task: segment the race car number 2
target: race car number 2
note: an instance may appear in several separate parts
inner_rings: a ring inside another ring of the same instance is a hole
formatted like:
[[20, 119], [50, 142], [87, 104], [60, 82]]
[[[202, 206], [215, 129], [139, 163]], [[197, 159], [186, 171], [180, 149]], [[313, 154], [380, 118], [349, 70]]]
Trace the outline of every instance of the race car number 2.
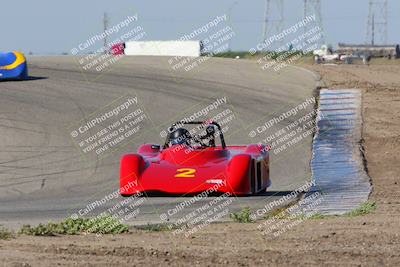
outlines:
[[180, 178], [191, 178], [195, 177], [196, 170], [195, 169], [187, 168], [180, 168], [182, 169], [177, 169], [177, 174], [173, 177]]

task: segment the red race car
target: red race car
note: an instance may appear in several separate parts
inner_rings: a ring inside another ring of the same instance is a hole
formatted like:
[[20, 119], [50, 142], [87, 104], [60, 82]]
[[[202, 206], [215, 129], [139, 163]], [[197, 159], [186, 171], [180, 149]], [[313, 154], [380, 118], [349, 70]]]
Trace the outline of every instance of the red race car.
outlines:
[[[169, 133], [163, 146], [154, 144], [145, 144], [140, 147], [137, 154], [127, 154], [122, 157], [120, 169], [120, 192], [122, 196], [130, 196], [142, 192], [154, 192], [172, 194], [195, 194], [206, 191], [220, 193], [230, 193], [236, 195], [246, 195], [255, 194], [265, 190], [270, 185], [269, 170], [269, 155], [267, 147], [253, 144], [245, 146], [227, 146], [224, 140], [223, 131], [218, 123], [211, 121], [201, 122], [175, 123], [169, 129]], [[195, 126], [203, 132], [197, 135], [193, 135], [186, 129], [188, 124]], [[216, 136], [219, 136], [220, 144], [216, 144]]]

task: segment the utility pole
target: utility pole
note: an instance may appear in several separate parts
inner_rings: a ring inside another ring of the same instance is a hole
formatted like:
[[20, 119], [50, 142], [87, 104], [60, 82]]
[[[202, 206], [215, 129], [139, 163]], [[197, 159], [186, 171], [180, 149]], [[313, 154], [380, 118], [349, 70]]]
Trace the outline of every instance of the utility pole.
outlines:
[[267, 37], [268, 23], [268, 18], [269, 14], [268, 14], [270, 7], [270, 0], [266, 0], [265, 2], [264, 19], [263, 28], [262, 41], [265, 41]]
[[[263, 28], [262, 41], [266, 41], [269, 35], [278, 34], [282, 32], [284, 23], [284, 0], [265, 0], [265, 9], [264, 14]], [[283, 38], [276, 43], [280, 47], [284, 42]]]
[[[232, 24], [232, 19], [231, 15], [233, 7], [239, 3], [236, 0], [228, 9], [228, 18], [231, 24]], [[230, 53], [231, 49], [231, 39], [233, 38], [229, 38], [228, 43], [228, 50]]]
[[[307, 0], [304, 0], [303, 13], [303, 18], [305, 19], [307, 16]], [[303, 27], [303, 33], [305, 34], [307, 30], [307, 28], [305, 27]]]
[[369, 0], [369, 10], [367, 22], [367, 28], [366, 32], [365, 43], [368, 44], [374, 45], [378, 42], [383, 44], [387, 44], [387, 39], [388, 31], [387, 33], [388, 23], [388, 0]]
[[311, 28], [317, 26], [320, 28], [320, 33], [321, 31], [322, 35], [318, 43], [323, 44], [325, 43], [325, 35], [322, 18], [321, 5], [321, 1], [319, 0], [304, 0], [304, 9], [303, 11], [304, 19], [309, 15], [310, 15], [314, 14], [315, 16], [316, 23], [311, 24], [306, 26], [304, 26], [304, 33], [305, 33]]
[[[103, 32], [106, 32], [108, 28], [108, 25], [109, 21], [107, 13], [104, 13], [103, 20]], [[105, 35], [104, 42], [104, 52], [106, 53], [108, 49], [107, 46], [108, 44], [107, 35]]]
[[372, 38], [371, 42], [372, 46], [374, 46], [374, 42], [375, 28], [374, 18], [374, 14], [372, 14]]

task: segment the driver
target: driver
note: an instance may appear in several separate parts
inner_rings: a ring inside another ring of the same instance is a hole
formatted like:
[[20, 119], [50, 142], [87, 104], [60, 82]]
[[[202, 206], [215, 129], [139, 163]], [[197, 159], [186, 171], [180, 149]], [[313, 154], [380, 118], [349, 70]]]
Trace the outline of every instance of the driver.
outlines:
[[179, 128], [170, 134], [170, 141], [171, 145], [180, 145], [184, 144], [187, 145], [191, 145], [189, 144], [191, 137], [189, 131], [183, 128]]
[[215, 129], [213, 125], [208, 125], [206, 128], [206, 134], [200, 138], [203, 140], [208, 141], [208, 144], [205, 146], [211, 147], [215, 147]]

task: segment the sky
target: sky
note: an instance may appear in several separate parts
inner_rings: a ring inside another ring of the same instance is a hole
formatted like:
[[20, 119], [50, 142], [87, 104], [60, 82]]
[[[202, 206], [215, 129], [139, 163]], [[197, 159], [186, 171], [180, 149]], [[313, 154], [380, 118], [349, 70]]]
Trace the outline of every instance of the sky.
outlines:
[[[146, 34], [142, 40], [173, 40], [206, 24], [217, 16], [226, 14], [230, 17], [229, 22], [235, 34], [231, 41], [230, 46], [232, 50], [246, 51], [253, 47], [262, 40], [264, 13], [265, 15], [265, 0], [204, 0], [200, 1], [188, 0], [176, 0], [162, 1], [148, 0], [144, 1], [132, 0], [71, 0], [67, 1], [47, 0], [28, 0], [10, 1], [2, 0], [0, 14], [1, 32], [0, 51], [18, 50], [23, 52], [44, 55], [60, 54], [64, 52], [69, 53], [72, 49], [92, 36], [101, 33], [103, 29], [103, 14], [107, 11], [110, 26], [115, 25], [132, 15], [137, 15], [138, 19], [135, 23], [143, 28]], [[368, 12], [368, 0], [321, 0], [321, 8], [322, 22], [325, 34], [326, 43], [336, 46], [338, 42], [353, 43], [365, 43]], [[399, 29], [400, 25], [400, 0], [388, 0], [388, 43], [400, 43]], [[282, 0], [284, 4], [284, 17], [283, 28], [289, 27], [302, 19], [303, 15], [303, 0]], [[274, 5], [271, 10], [270, 21], [276, 21], [276, 9]], [[271, 22], [271, 28], [275, 27], [275, 22]]]

